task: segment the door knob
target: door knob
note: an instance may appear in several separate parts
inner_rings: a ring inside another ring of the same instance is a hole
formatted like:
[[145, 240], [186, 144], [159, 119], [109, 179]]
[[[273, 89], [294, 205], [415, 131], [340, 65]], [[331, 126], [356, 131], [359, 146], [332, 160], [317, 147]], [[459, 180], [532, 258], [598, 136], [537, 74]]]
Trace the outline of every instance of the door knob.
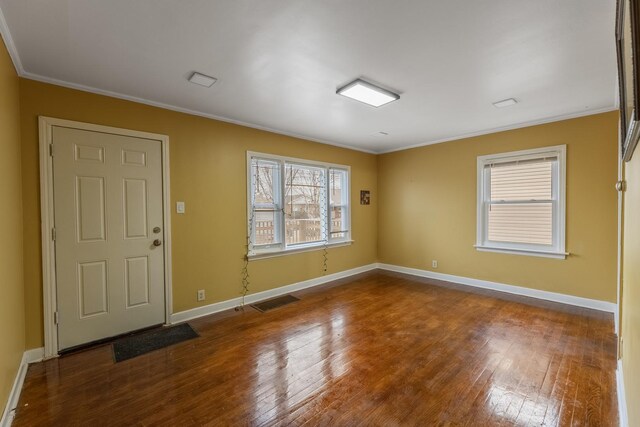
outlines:
[[162, 244], [161, 240], [157, 239], [155, 241], [154, 239], [153, 245], [156, 246], [160, 246]]

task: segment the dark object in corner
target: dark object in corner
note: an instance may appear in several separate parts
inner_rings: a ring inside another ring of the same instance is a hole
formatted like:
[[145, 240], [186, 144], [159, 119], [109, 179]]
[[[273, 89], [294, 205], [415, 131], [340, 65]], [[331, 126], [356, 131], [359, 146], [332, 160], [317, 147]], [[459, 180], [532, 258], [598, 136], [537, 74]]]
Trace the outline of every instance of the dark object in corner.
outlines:
[[274, 309], [291, 303], [300, 300], [292, 295], [285, 295], [280, 297], [279, 297], [257, 303], [251, 305], [252, 307], [261, 312], [265, 312]]
[[112, 345], [113, 349], [114, 357], [116, 363], [130, 359], [149, 352], [170, 346], [199, 336], [187, 322], [176, 326], [162, 328], [124, 338], [117, 341]]

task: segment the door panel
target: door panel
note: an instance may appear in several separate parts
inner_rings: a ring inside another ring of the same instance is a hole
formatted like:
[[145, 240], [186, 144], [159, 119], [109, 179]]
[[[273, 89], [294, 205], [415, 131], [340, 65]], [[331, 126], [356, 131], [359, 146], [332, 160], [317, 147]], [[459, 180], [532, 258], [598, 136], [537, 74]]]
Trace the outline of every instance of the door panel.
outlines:
[[125, 260], [125, 282], [127, 293], [127, 308], [149, 303], [149, 284], [148, 261], [148, 257], [133, 257]]
[[77, 280], [79, 289], [79, 318], [85, 318], [91, 316], [108, 313], [107, 292], [107, 260], [102, 260], [97, 262], [87, 262], [78, 264], [78, 276]]
[[76, 229], [79, 242], [104, 241], [106, 233], [105, 224], [105, 204], [104, 181], [103, 177], [92, 177], [80, 176], [76, 178]]
[[56, 273], [58, 312], [58, 336], [59, 350], [165, 322], [164, 267], [164, 252], [162, 246], [153, 246], [154, 239], [163, 240], [163, 231], [154, 234], [153, 227], [163, 227], [162, 172], [161, 141], [61, 127], [53, 127], [54, 159], [54, 206], [56, 234]]
[[124, 186], [123, 190], [124, 198], [124, 218], [125, 239], [140, 238], [147, 238], [147, 214], [146, 210], [147, 198], [147, 189], [146, 180], [134, 179], [124, 179]]

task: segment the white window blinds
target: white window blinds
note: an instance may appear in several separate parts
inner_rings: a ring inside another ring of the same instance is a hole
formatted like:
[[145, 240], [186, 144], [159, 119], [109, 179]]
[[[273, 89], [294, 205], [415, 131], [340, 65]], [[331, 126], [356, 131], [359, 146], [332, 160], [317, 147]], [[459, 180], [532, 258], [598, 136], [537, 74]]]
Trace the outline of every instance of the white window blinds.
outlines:
[[488, 240], [499, 242], [511, 242], [546, 245], [553, 245], [553, 193], [552, 188], [553, 164], [558, 158], [547, 158], [527, 161], [489, 165], [490, 187], [490, 197], [488, 217]]
[[566, 146], [550, 147], [478, 157], [478, 227], [476, 247], [480, 250], [494, 250], [500, 252], [509, 252], [565, 258], [565, 190]]

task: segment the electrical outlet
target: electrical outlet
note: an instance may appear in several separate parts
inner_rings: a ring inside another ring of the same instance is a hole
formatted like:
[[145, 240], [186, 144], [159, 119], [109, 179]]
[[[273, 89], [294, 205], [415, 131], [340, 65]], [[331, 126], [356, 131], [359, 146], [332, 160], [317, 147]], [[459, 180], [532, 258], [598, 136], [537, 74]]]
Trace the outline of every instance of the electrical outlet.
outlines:
[[436, 260], [432, 260], [432, 268], [437, 268], [438, 266], [438, 261]]
[[197, 293], [197, 301], [204, 301], [205, 299], [205, 290], [198, 290]]

